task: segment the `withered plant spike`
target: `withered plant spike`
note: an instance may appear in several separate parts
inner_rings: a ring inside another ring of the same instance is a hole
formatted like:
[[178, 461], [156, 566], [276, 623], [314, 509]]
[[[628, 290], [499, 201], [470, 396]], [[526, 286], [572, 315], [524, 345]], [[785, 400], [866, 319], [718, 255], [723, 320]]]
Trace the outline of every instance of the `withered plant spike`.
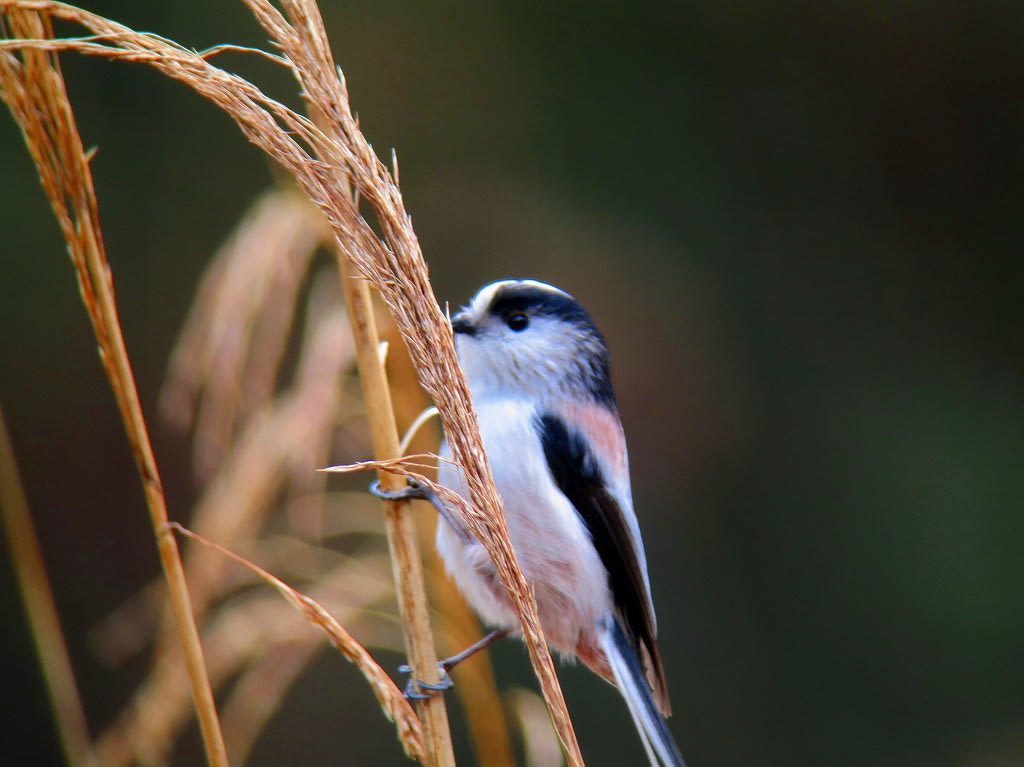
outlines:
[[[382, 344], [377, 330], [370, 288], [366, 281], [353, 273], [356, 260], [338, 239], [335, 249], [342, 290], [352, 330], [360, 381], [374, 455], [379, 459], [398, 458], [402, 452], [390, 387], [385, 370], [387, 342]], [[437, 654], [430, 621], [430, 609], [416, 523], [409, 501], [384, 501], [382, 505], [405, 649], [414, 677], [431, 685], [440, 682]], [[435, 694], [416, 703], [423, 725], [427, 749], [425, 763], [430, 767], [456, 767], [445, 698]], [[326, 114], [307, 95], [307, 107], [317, 126], [328, 133], [331, 127]], [[384, 490], [395, 490], [401, 486], [401, 478], [380, 472], [379, 479]], [[342, 168], [338, 168], [335, 174], [337, 186], [351, 192], [351, 186]], [[303, 79], [296, 73], [301, 88]]]
[[[440, 679], [430, 622], [430, 615], [416, 528], [408, 501], [384, 501], [385, 523], [407, 653], [416, 678], [435, 685]], [[346, 304], [355, 341], [361, 382], [375, 455], [382, 458], [399, 458], [399, 439], [387, 379], [378, 349], [378, 338], [368, 285], [363, 279], [353, 276], [345, 254], [338, 253]], [[427, 763], [433, 767], [454, 767], [455, 762], [444, 696], [435, 694], [420, 702], [419, 706], [429, 753]], [[382, 471], [379, 476], [384, 490], [398, 490], [403, 483], [400, 477]]]
[[[509, 720], [497, 687], [489, 652], [480, 652], [461, 664], [455, 674], [456, 683], [454, 691], [460, 699], [468, 733], [472, 744], [476, 764], [491, 767], [514, 767], [516, 763], [509, 733]], [[428, 512], [417, 517], [421, 548], [431, 552], [425, 559], [428, 587], [435, 606], [435, 614], [442, 617], [440, 636], [445, 643], [441, 649], [445, 655], [457, 653], [482, 638], [480, 622], [445, 572], [445, 568], [433, 544], [436, 525], [441, 523], [437, 516]], [[395, 332], [390, 332], [391, 348], [388, 365], [396, 416], [401, 423], [411, 423], [402, 439], [400, 451], [405, 456], [414, 444], [423, 450], [436, 445], [440, 434], [436, 424], [430, 422], [438, 413], [436, 407], [428, 406], [404, 342]], [[422, 429], [428, 423], [434, 428]]]
[[[193, 617], [178, 544], [166, 528], [168, 520], [165, 498], [120, 325], [109, 266], [102, 241], [97, 202], [89, 166], [56, 57], [41, 50], [25, 50], [20, 61], [12, 54], [0, 51], [0, 92], [16, 119], [35, 162], [47, 196], [61, 226], [77, 274], [79, 286], [99, 344], [101, 359], [115, 396], [141, 478], [187, 668], [207, 757], [212, 767], [227, 767], [228, 762], [198, 633]], [[8, 6], [3, 15], [14, 36], [45, 39], [53, 37], [48, 17]]]
[[[151, 669], [117, 717], [97, 738], [95, 749], [100, 767], [128, 767], [134, 764], [167, 764], [174, 742], [188, 723], [190, 706], [188, 684], [175, 665], [158, 661]], [[218, 690], [235, 677], [241, 682], [254, 660], [276, 648], [323, 637], [310, 633], [310, 619], [275, 594], [266, 596], [256, 594], [251, 598], [235, 600], [213, 613], [203, 626], [203, 639], [211, 681]], [[400, 643], [398, 627], [392, 629], [376, 608], [393, 595], [389, 558], [382, 554], [367, 558], [346, 560], [309, 587], [309, 593], [318, 603], [331, 605], [331, 612], [342, 625], [356, 627], [361, 635], [374, 637], [373, 642], [397, 648]], [[228, 714], [239, 688], [233, 687], [222, 708], [222, 722], [229, 754], [239, 764], [243, 763], [228, 737]], [[260, 732], [250, 730], [247, 737], [256, 738]]]
[[71, 767], [87, 767], [95, 763], [86, 721], [54, 599], [23, 486], [20, 478], [10, 435], [0, 408], [0, 516], [11, 555], [11, 560], [25, 607], [33, 641], [40, 661], [66, 763]]
[[[249, 140], [266, 151], [286, 169], [327, 216], [339, 245], [346, 246], [358, 271], [368, 278], [390, 307], [413, 356], [422, 385], [438, 406], [454, 457], [464, 471], [472, 503], [456, 505], [468, 528], [486, 547], [521, 622], [523, 635], [553, 722], [571, 767], [584, 764], [539, 620], [532, 591], [519, 568], [509, 539], [501, 504], [482, 445], [466, 381], [458, 366], [451, 330], [431, 291], [426, 266], [397, 186], [358, 128], [339, 72], [334, 71], [320, 17], [312, 0], [282, 2], [295, 25], [291, 26], [276, 8], [261, 0], [245, 0], [289, 60], [311, 102], [325, 114], [332, 130], [327, 136], [309, 120], [263, 94], [254, 84], [215, 67], [195, 52], [153, 35], [139, 33], [96, 15], [59, 3], [25, 0], [0, 0], [0, 8], [28, 8], [45, 11], [88, 28], [99, 38], [52, 40], [0, 40], [0, 49], [30, 47], [51, 50], [75, 50], [92, 55], [143, 62], [188, 85], [229, 113]], [[338, 168], [344, 168], [354, 189], [376, 214], [383, 241], [360, 215], [348, 193], [336, 183]]]
[[407, 700], [388, 675], [373, 659], [369, 652], [353, 638], [329, 612], [313, 599], [292, 588], [276, 577], [249, 560], [199, 535], [176, 523], [170, 523], [170, 527], [191, 539], [197, 541], [250, 570], [267, 583], [274, 587], [297, 609], [309, 620], [324, 630], [335, 647], [361, 671], [389, 719], [395, 723], [400, 741], [409, 756], [422, 760], [424, 745], [420, 721]]
[[343, 249], [393, 310], [397, 326], [407, 341], [424, 388], [437, 403], [455, 458], [464, 470], [474, 507], [466, 522], [487, 548], [522, 622], [523, 634], [555, 725], [572, 766], [583, 762], [540, 623], [533, 593], [520, 569], [510, 543], [501, 504], [479, 434], [467, 384], [458, 364], [450, 327], [432, 293], [424, 258], [397, 185], [363, 136], [351, 111], [345, 85], [339, 69], [335, 78], [323, 65], [335, 68], [319, 10], [312, 0], [281, 0], [293, 27], [266, 0], [246, 0], [270, 35], [280, 43], [309, 102], [325, 116], [329, 130], [323, 144], [313, 139], [318, 157], [334, 168], [344, 167], [358, 195], [371, 204], [384, 235], [384, 243], [379, 242], [351, 204], [338, 210], [325, 209]]

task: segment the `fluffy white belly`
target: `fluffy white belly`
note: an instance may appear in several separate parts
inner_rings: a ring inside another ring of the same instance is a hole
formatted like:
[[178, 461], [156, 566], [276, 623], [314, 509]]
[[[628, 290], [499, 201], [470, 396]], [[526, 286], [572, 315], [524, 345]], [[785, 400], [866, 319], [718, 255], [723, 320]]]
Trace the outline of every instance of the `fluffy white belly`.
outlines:
[[[542, 625], [550, 643], [560, 650], [574, 652], [579, 642], [595, 631], [598, 620], [612, 609], [606, 570], [593, 546], [589, 534], [570, 502], [553, 483], [534, 422], [534, 405], [521, 400], [497, 399], [476, 403], [484, 446], [490, 461], [498, 491], [502, 497], [509, 534], [522, 571], [535, 590]], [[437, 533], [437, 548], [465, 597], [487, 623], [517, 630], [519, 625], [484, 546], [475, 541], [467, 544], [441, 519]], [[468, 499], [468, 490], [460, 472], [447, 462], [440, 462], [439, 481]], [[450, 457], [446, 443], [441, 454]]]

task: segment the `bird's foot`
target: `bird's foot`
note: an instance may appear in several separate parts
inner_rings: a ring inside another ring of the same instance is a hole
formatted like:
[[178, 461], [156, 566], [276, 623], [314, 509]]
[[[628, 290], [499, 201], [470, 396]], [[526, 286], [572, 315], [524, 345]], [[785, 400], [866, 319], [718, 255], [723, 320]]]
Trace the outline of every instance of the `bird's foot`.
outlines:
[[[494, 642], [508, 635], [511, 630], [503, 628], [492, 631], [488, 634], [461, 652], [439, 661], [437, 665], [440, 673], [440, 681], [436, 683], [427, 683], [411, 677], [405, 686], [404, 693], [407, 699], [418, 700], [429, 698], [432, 694], [445, 691], [451, 688], [453, 683], [447, 672], [462, 662], [487, 647]], [[398, 668], [401, 673], [412, 673], [412, 667], [408, 664], [404, 664]]]
[[[411, 676], [408, 680], [403, 691], [405, 697], [409, 700], [425, 700], [440, 692], [444, 692], [453, 687], [453, 682], [448, 675], [445, 661], [438, 661], [438, 668], [441, 676], [437, 683], [429, 683]], [[402, 673], [412, 673], [412, 667], [408, 664], [404, 664], [397, 669]]]
[[407, 485], [401, 489], [395, 490], [385, 490], [381, 488], [380, 480], [375, 480], [369, 487], [370, 492], [382, 499], [391, 501], [410, 500], [424, 500], [433, 501], [434, 495], [420, 483], [412, 479], [407, 479]]
[[466, 545], [474, 540], [460, 519], [450, 511], [437, 494], [423, 484], [411, 478], [407, 478], [407, 485], [400, 489], [392, 491], [382, 489], [379, 480], [374, 481], [369, 488], [370, 492], [382, 499], [391, 501], [412, 500], [425, 500], [432, 504], [441, 516], [451, 527]]

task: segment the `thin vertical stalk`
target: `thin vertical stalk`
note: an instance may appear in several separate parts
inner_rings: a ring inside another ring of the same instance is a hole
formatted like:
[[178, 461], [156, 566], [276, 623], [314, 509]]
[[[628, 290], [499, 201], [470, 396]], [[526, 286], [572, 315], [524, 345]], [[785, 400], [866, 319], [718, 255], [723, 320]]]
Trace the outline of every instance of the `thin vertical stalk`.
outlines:
[[[82, 10], [42, 0], [0, 0], [0, 7], [45, 8], [55, 15], [83, 24], [97, 37], [56, 41], [0, 40], [0, 51], [9, 48], [75, 49], [93, 55], [144, 62], [183, 82], [230, 113], [247, 138], [277, 160], [327, 216], [339, 245], [347, 248], [355, 270], [368, 279], [391, 309], [412, 353], [422, 385], [438, 406], [455, 461], [464, 469], [470, 503], [454, 494], [448, 499], [458, 509], [468, 529], [486, 548], [521, 622], [524, 639], [568, 763], [574, 767], [584, 764], [544, 635], [531, 587], [518, 565], [482, 442], [464, 375], [459, 368], [450, 327], [432, 292], [424, 259], [394, 175], [386, 169], [364, 137], [350, 106], [343, 78], [333, 62], [325, 30], [314, 0], [280, 0], [287, 17], [269, 0], [244, 0], [284, 55], [273, 59], [289, 66], [299, 78], [304, 92], [326, 115], [333, 129], [326, 135], [309, 120], [270, 98], [248, 81], [217, 68], [197, 53], [158, 36], [142, 34]], [[380, 226], [379, 235], [360, 214], [349, 193], [335, 182], [341, 168]]]
[[[460, 697], [468, 734], [473, 746], [477, 764], [489, 767], [512, 767], [516, 764], [509, 735], [505, 706], [499, 692], [489, 652], [484, 650], [458, 666], [459, 680], [455, 690]], [[445, 616], [447, 629], [446, 635], [451, 644], [450, 652], [457, 652], [471, 645], [482, 637], [480, 624], [451, 581], [446, 580], [443, 566], [438, 555], [435, 562], [433, 592], [438, 611]]]
[[[498, 690], [489, 652], [485, 650], [459, 664], [455, 692], [461, 700], [461, 707], [477, 764], [489, 767], [512, 767], [516, 764], [509, 733], [509, 718]], [[433, 547], [436, 524], [444, 524], [434, 513], [416, 519], [422, 551], [431, 553], [426, 555], [428, 589], [434, 604], [434, 613], [444, 617], [444, 630], [439, 632], [443, 639], [440, 649], [445, 654], [458, 652], [482, 638], [480, 622], [447, 576], [444, 565]], [[391, 379], [395, 414], [401, 424], [412, 423], [402, 442], [401, 453], [405, 455], [436, 451], [439, 429], [424, 429], [417, 434], [418, 421], [428, 415], [426, 409], [430, 404], [419, 385], [415, 368], [396, 329], [394, 333], [388, 334], [391, 347], [387, 358]]]
[[71, 767], [85, 767], [94, 763], [87, 724], [46, 569], [29, 509], [27, 498], [20, 478], [10, 435], [0, 408], [0, 516], [11, 553], [12, 562], [25, 607], [32, 636], [53, 710], [58, 734], [67, 764]]
[[[165, 498], [119, 320], [111, 274], [102, 241], [97, 202], [89, 164], [67, 94], [63, 77], [55, 56], [42, 51], [25, 50], [21, 62], [10, 56], [0, 59], [0, 92], [20, 127], [50, 203], [64, 235], [78, 279], [80, 290], [98, 342], [101, 360], [115, 397], [142, 483], [184, 655], [207, 757], [212, 767], [227, 767], [228, 762], [197, 628], [193, 616], [178, 544], [169, 528]], [[52, 38], [52, 30], [46, 14], [12, 8], [3, 12], [15, 37]]]
[[[438, 659], [431, 632], [429, 608], [415, 524], [407, 501], [384, 501], [385, 523], [406, 647], [414, 677], [429, 683], [439, 682]], [[368, 282], [351, 274], [351, 267], [345, 254], [339, 252], [338, 259], [345, 299], [355, 340], [361, 384], [369, 420], [373, 448], [378, 461], [400, 457], [399, 438], [386, 375], [378, 349], [379, 339], [373, 314]], [[434, 695], [420, 702], [418, 707], [423, 725], [428, 764], [432, 767], [454, 767], [455, 763], [444, 695]], [[379, 478], [383, 490], [396, 490], [404, 487], [404, 479], [394, 474], [380, 471]]]

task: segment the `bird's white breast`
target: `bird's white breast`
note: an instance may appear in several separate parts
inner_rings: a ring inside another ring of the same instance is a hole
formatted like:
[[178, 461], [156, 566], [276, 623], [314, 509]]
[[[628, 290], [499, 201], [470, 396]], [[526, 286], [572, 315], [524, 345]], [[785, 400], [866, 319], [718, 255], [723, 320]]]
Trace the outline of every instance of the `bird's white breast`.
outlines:
[[[579, 642], [581, 632], [589, 631], [611, 608], [611, 596], [605, 569], [577, 512], [553, 482], [534, 421], [536, 411], [532, 401], [505, 397], [488, 397], [476, 402], [481, 434], [503, 504], [509, 533], [521, 569], [535, 590], [541, 621], [550, 644], [571, 652]], [[448, 569], [471, 604], [489, 624], [515, 629], [519, 625], [484, 547], [476, 542], [467, 544], [441, 520], [438, 527], [437, 547]], [[468, 498], [465, 482], [453, 464], [442, 461], [438, 480]], [[446, 444], [441, 451], [448, 457]]]

